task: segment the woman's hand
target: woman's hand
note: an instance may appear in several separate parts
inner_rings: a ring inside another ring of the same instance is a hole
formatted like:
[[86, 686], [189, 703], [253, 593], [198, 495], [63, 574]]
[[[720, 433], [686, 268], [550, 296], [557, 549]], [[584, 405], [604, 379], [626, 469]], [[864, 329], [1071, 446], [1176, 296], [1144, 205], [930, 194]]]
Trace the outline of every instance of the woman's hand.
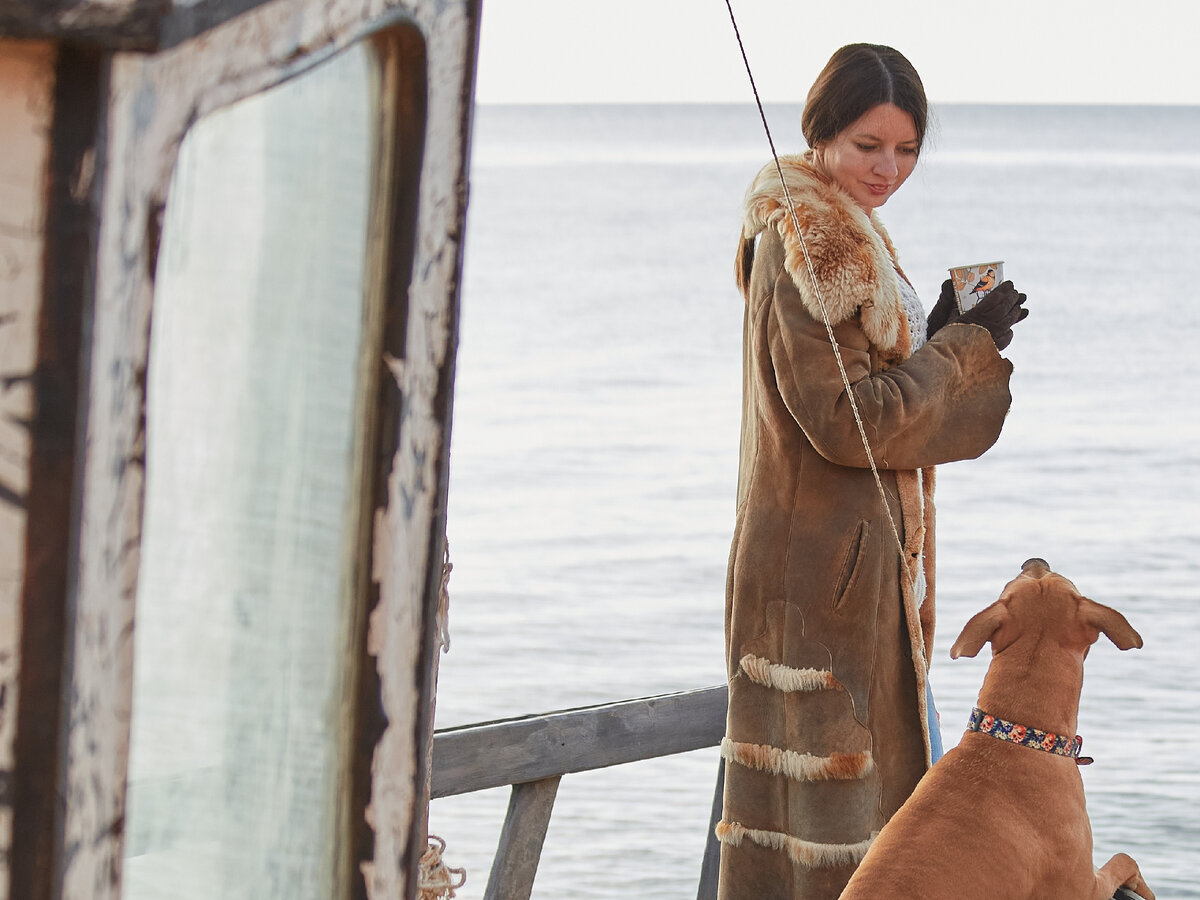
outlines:
[[935, 333], [951, 321], [951, 315], [957, 315], [957, 306], [952, 281], [948, 279], [943, 283], [939, 298], [934, 308], [927, 318], [927, 338], [931, 338]]
[[1028, 316], [1028, 311], [1022, 307], [1027, 298], [1025, 294], [1017, 292], [1011, 281], [1005, 281], [964, 314], [958, 312], [951, 280], [943, 283], [941, 294], [927, 321], [927, 335], [931, 337], [940, 327], [957, 322], [979, 325], [990, 332], [998, 349], [1003, 350], [1010, 344], [1013, 336], [1012, 327]]
[[979, 325], [988, 329], [992, 336], [998, 350], [1003, 350], [1009, 345], [1013, 336], [1012, 327], [1028, 315], [1028, 310], [1022, 308], [1027, 296], [1022, 293], [1018, 293], [1011, 281], [1005, 281], [992, 291], [977, 304], [956, 320], [963, 323]]

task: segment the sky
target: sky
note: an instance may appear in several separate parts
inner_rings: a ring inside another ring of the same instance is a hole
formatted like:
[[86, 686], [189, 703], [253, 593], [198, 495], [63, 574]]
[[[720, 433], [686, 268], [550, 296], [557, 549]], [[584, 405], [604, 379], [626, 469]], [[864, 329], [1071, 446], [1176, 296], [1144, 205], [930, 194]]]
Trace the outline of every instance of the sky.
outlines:
[[[837, 46], [858, 41], [888, 44], [902, 51], [915, 65], [933, 102], [1022, 103], [1164, 103], [1200, 105], [1200, 3], [1195, 0], [1020, 0], [977, 2], [973, 0], [815, 0], [731, 0], [759, 91], [766, 102], [800, 102], [818, 71]], [[724, 0], [484, 0], [476, 99], [483, 103], [696, 102], [749, 102], [753, 99]]]

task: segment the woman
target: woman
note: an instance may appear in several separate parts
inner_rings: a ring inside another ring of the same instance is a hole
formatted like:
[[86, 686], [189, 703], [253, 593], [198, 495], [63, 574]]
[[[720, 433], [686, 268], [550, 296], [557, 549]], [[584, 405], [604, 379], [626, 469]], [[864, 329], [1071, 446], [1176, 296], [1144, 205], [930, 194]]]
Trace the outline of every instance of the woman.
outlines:
[[[900, 53], [887, 47], [857, 43], [835, 52], [809, 93], [801, 123], [810, 151], [780, 160], [795, 214], [793, 221], [774, 160], [760, 172], [748, 191], [737, 265], [738, 283], [746, 299], [744, 400], [738, 512], [729, 568], [726, 629], [730, 691], [726, 759], [720, 892], [721, 898], [835, 898], [876, 833], [908, 796], [939, 750], [928, 726], [927, 669], [934, 625], [932, 465], [979, 456], [996, 441], [1009, 405], [1010, 364], [998, 353], [1011, 339], [1011, 326], [1025, 316], [1024, 297], [1007, 281], [965, 316], [957, 314], [949, 281], [928, 323], [875, 211], [904, 183], [917, 162], [926, 129], [927, 103], [918, 74]], [[887, 500], [882, 501], [824, 322], [827, 313]], [[795, 221], [803, 232], [808, 261], [796, 233]]]

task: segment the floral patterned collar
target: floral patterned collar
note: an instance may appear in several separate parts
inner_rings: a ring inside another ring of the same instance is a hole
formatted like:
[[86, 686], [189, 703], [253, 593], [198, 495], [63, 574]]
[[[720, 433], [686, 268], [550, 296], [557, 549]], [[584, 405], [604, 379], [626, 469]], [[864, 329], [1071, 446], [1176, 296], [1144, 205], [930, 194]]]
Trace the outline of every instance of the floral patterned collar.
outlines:
[[1078, 735], [1073, 736], [1061, 735], [1028, 727], [995, 717], [976, 707], [972, 711], [968, 724], [968, 731], [986, 734], [999, 740], [1031, 748], [1074, 759], [1078, 765], [1087, 765], [1093, 762], [1093, 758], [1080, 756], [1082, 745], [1082, 737]]

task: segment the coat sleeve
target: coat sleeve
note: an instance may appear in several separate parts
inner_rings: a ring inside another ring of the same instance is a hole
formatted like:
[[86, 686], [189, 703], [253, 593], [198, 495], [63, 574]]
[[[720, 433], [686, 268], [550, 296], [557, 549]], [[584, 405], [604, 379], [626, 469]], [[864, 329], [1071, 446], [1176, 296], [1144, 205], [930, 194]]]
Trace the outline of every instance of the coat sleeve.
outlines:
[[[976, 325], [947, 325], [910, 358], [882, 372], [871, 373], [870, 345], [854, 317], [833, 328], [877, 467], [885, 469], [913, 469], [979, 456], [996, 442], [1011, 401], [1009, 381], [1013, 365], [998, 352], [988, 331]], [[782, 399], [814, 448], [829, 461], [849, 467], [867, 467], [868, 461], [825, 326], [808, 312], [790, 276], [781, 269], [776, 277], [768, 334], [770, 356]]]

